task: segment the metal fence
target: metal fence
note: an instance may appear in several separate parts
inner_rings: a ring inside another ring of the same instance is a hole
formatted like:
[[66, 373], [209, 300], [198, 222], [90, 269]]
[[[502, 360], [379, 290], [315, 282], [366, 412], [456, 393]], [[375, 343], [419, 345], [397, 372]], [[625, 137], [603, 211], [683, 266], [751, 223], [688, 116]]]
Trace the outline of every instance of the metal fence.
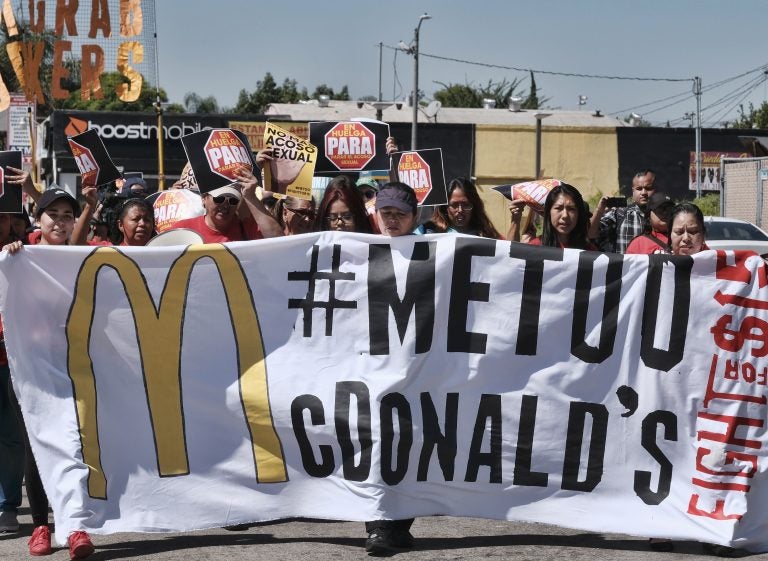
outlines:
[[720, 214], [725, 217], [742, 219], [761, 227], [768, 226], [768, 173], [768, 157], [761, 158], [722, 158], [721, 163], [721, 174], [723, 187], [721, 191]]

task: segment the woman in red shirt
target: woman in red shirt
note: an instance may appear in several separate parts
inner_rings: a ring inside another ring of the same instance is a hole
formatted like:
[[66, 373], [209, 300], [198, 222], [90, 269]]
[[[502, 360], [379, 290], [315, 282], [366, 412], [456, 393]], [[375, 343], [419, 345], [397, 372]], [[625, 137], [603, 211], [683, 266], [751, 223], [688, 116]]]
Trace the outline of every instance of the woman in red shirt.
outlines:
[[541, 238], [533, 238], [528, 243], [534, 245], [539, 245], [562, 248], [586, 249], [596, 251], [597, 247], [587, 239], [589, 220], [587, 207], [578, 189], [566, 183], [562, 183], [551, 190], [546, 198], [544, 208], [544, 224]]

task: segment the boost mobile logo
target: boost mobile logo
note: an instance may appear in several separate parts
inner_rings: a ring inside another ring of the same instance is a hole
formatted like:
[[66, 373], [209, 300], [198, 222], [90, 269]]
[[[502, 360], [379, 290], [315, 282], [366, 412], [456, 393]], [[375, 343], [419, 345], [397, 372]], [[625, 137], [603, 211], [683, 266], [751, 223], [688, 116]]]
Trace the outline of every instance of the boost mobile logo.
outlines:
[[[100, 124], [71, 117], [64, 133], [71, 136], [73, 131], [82, 131], [94, 128], [100, 138], [124, 140], [129, 139], [138, 139], [145, 140], [157, 138], [157, 125], [143, 122], [136, 124], [114, 124], [108, 123]], [[212, 127], [204, 127], [199, 123], [190, 124], [183, 122], [178, 125], [163, 126], [163, 138], [167, 140], [178, 140], [183, 136], [204, 130], [208, 130]]]

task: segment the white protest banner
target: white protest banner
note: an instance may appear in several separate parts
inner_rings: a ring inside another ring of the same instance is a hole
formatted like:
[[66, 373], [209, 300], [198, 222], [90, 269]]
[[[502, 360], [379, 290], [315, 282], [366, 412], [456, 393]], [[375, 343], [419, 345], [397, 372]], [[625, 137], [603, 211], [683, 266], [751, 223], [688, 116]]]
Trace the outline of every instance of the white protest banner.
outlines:
[[768, 295], [765, 264], [756, 254], [707, 251], [692, 257], [611, 255], [541, 247], [456, 235], [391, 238], [326, 232], [257, 242], [160, 248], [27, 247], [16, 256], [0, 255], [0, 300], [12, 373], [61, 540], [74, 528], [99, 533], [130, 531], [179, 531], [296, 516], [331, 519], [368, 520], [439, 514], [543, 522], [587, 530], [695, 540], [767, 551], [765, 473]]

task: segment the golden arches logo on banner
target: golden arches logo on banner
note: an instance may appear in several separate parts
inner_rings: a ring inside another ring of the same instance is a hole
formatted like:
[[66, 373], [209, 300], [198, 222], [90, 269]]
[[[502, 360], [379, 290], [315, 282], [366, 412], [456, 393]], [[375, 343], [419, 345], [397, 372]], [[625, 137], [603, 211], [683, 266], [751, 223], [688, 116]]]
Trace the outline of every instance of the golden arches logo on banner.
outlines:
[[122, 252], [112, 247], [99, 248], [84, 259], [76, 281], [74, 296], [66, 327], [69, 375], [72, 382], [84, 462], [89, 467], [88, 492], [91, 497], [107, 499], [107, 479], [102, 467], [97, 416], [97, 396], [95, 376], [89, 350], [98, 279], [102, 267], [112, 268], [122, 281], [134, 319], [157, 458], [158, 472], [161, 477], [189, 475], [189, 468], [181, 394], [181, 343], [189, 280], [195, 265], [202, 259], [209, 258], [215, 263], [225, 292], [236, 345], [241, 402], [251, 441], [257, 481], [261, 483], [287, 482], [287, 472], [281, 443], [274, 427], [269, 399], [265, 355], [259, 322], [250, 288], [237, 258], [223, 245], [191, 245], [172, 265], [157, 307], [150, 293], [146, 280], [137, 264]]

